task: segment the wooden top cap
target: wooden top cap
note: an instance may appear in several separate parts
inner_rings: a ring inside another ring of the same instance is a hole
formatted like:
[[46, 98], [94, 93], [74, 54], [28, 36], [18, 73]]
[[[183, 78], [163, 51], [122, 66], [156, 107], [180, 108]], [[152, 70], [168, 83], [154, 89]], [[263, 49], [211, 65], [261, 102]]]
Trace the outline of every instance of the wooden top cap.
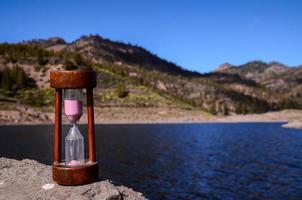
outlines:
[[97, 75], [95, 71], [89, 70], [52, 70], [50, 73], [50, 86], [53, 88], [71, 89], [82, 88], [92, 88], [96, 87], [97, 81]]

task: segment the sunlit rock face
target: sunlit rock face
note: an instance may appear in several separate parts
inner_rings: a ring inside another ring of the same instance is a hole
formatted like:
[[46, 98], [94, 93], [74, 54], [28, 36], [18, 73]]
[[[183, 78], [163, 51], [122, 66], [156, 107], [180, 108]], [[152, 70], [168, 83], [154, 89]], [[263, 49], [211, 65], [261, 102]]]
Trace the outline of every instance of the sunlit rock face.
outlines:
[[51, 167], [37, 162], [37, 161], [25, 159], [20, 161], [4, 158], [0, 158], [0, 199], [12, 200], [21, 199], [82, 199], [80, 200], [91, 199], [130, 200], [142, 200], [146, 199], [142, 194], [124, 186], [115, 186], [109, 180], [101, 181], [86, 185], [73, 187], [66, 187], [55, 184], [52, 180]]

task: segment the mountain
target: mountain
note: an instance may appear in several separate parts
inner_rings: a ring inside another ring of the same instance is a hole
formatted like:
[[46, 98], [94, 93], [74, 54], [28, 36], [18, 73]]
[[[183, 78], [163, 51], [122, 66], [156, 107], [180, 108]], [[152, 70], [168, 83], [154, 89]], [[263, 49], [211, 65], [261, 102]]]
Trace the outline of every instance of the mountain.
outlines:
[[70, 52], [82, 54], [86, 58], [96, 63], [100, 63], [107, 62], [114, 63], [120, 65], [125, 65], [138, 66], [148, 70], [156, 70], [167, 73], [177, 75], [185, 75], [192, 76], [200, 74], [198, 73], [183, 69], [175, 64], [162, 59], [141, 47], [123, 43], [121, 42], [112, 42], [111, 40], [105, 39], [98, 35], [92, 35], [88, 36], [83, 36], [69, 44], [68, 44], [61, 38], [56, 37], [43, 40], [43, 39], [24, 42], [24, 44], [30, 44], [42, 48], [49, 50]]
[[220, 65], [213, 71], [215, 72], [219, 72], [217, 73], [221, 72], [222, 72], [222, 73], [226, 71], [231, 67], [232, 67], [232, 65], [228, 63], [224, 63]]
[[287, 71], [288, 67], [282, 64], [277, 62], [265, 63], [261, 61], [254, 61], [238, 66], [227, 65], [227, 67], [221, 68], [223, 67], [218, 67], [219, 72], [226, 73], [237, 74], [244, 78], [253, 80], [260, 83], [265, 80], [273, 78]]
[[301, 88], [302, 78], [302, 66], [294, 67], [289, 67], [281, 63], [275, 62], [266, 63], [259, 61], [253, 61], [242, 65], [236, 66], [229, 65], [229, 67], [224, 69], [218, 67], [219, 72], [229, 74], [234, 74], [238, 75], [242, 78], [252, 80], [264, 87], [272, 91], [279, 93], [286, 94], [292, 98], [301, 97], [302, 92]]
[[[216, 114], [243, 113], [259, 113], [287, 108], [300, 108], [301, 104], [301, 67], [291, 68], [277, 62], [267, 63], [256, 61], [237, 66], [226, 63], [222, 65], [214, 72], [204, 74], [187, 70], [154, 54], [139, 46], [109, 40], [97, 35], [82, 36], [82, 37], [69, 43], [58, 37], [28, 41], [17, 44], [0, 44], [0, 64], [1, 92], [3, 99], [7, 97], [16, 99], [23, 103], [34, 106], [49, 105], [53, 102], [49, 97], [50, 95], [48, 75], [50, 70], [55, 69], [91, 68], [98, 72], [98, 85], [95, 96], [97, 106], [122, 106], [145, 107], [180, 107], [186, 109], [200, 109]], [[39, 98], [32, 98], [36, 94]]]

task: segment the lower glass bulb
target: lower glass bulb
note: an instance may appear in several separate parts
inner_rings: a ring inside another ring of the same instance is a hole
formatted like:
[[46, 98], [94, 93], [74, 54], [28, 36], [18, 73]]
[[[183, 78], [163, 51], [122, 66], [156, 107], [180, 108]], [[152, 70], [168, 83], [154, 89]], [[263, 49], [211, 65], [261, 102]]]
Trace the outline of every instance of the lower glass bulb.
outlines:
[[84, 164], [84, 139], [79, 130], [77, 126], [74, 124], [72, 128], [70, 128], [69, 132], [65, 139], [65, 153], [66, 165], [71, 166], [76, 166]]

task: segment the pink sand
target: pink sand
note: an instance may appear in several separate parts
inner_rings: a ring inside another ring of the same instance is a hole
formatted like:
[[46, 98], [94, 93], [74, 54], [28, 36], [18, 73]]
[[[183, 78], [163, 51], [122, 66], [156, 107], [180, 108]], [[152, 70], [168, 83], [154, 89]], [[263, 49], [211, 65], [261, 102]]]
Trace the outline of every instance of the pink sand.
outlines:
[[72, 160], [68, 163], [66, 164], [69, 166], [77, 166], [82, 164], [80, 162], [75, 160]]
[[65, 113], [69, 121], [73, 123], [77, 122], [80, 118], [82, 114], [82, 102], [78, 100], [64, 100], [64, 103]]

